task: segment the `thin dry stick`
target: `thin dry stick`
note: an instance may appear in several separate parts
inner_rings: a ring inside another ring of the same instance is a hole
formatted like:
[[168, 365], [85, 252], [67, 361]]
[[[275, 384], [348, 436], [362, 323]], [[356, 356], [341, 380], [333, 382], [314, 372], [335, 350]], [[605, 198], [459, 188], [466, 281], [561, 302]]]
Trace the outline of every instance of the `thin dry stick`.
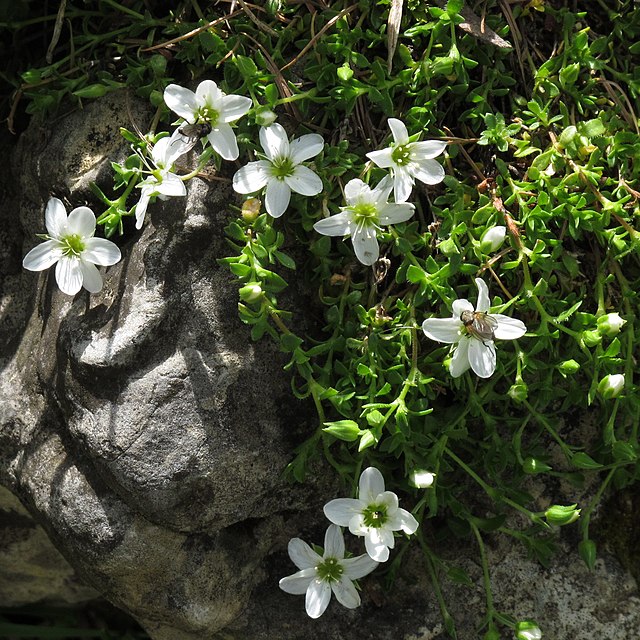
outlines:
[[346, 8], [327, 22], [320, 30], [307, 44], [297, 56], [280, 69], [283, 71], [292, 66], [312, 48], [320, 37], [340, 19], [358, 7], [359, 5], [355, 4]]
[[239, 9], [231, 13], [223, 16], [214, 20], [209, 23], [171, 40], [143, 49], [140, 51], [147, 52], [167, 47], [178, 42], [191, 38], [196, 35], [211, 28], [212, 27], [231, 18], [235, 17], [243, 13], [243, 9]]
[[47, 50], [45, 57], [47, 64], [51, 64], [53, 57], [53, 52], [59, 40], [63, 21], [66, 9], [66, 0], [62, 0], [58, 9], [51, 41]]
[[392, 70], [392, 61], [397, 45], [403, 9], [403, 0], [392, 0], [391, 7], [389, 13], [387, 27], [387, 38], [388, 60], [387, 59], [388, 73], [390, 74]]
[[257, 16], [253, 13], [244, 0], [238, 0], [238, 2], [246, 14], [253, 23], [261, 30], [276, 38], [278, 37], [278, 33], [268, 25], [257, 18]]

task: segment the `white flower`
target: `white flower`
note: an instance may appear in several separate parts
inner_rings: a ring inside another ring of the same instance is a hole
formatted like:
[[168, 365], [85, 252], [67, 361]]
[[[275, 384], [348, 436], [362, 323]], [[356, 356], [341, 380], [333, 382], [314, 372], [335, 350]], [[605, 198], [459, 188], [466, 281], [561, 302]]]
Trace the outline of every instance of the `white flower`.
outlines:
[[598, 385], [598, 390], [605, 400], [615, 398], [620, 395], [625, 385], [625, 374], [609, 374], [602, 378]]
[[388, 175], [373, 190], [360, 179], [353, 179], [347, 183], [344, 190], [347, 206], [341, 208], [341, 212], [314, 223], [314, 229], [323, 235], [334, 236], [350, 235], [356, 256], [362, 264], [373, 265], [379, 258], [379, 247], [377, 239], [377, 232], [382, 225], [404, 222], [413, 216], [415, 209], [414, 204], [404, 203], [389, 203], [388, 199], [393, 187], [392, 179]]
[[31, 271], [41, 271], [56, 264], [56, 280], [61, 291], [69, 295], [75, 295], [83, 287], [93, 294], [102, 289], [102, 278], [95, 265], [108, 266], [117, 263], [121, 257], [120, 249], [111, 241], [101, 238], [94, 238], [96, 219], [90, 208], [84, 206], [73, 209], [68, 217], [63, 203], [58, 198], [51, 198], [47, 204], [45, 215], [47, 232], [46, 241], [32, 249], [24, 258], [23, 267]]
[[343, 536], [340, 528], [331, 524], [325, 533], [324, 556], [320, 556], [306, 543], [298, 538], [291, 539], [288, 546], [289, 556], [300, 571], [279, 581], [280, 588], [288, 593], [297, 595], [306, 594], [306, 613], [313, 619], [320, 617], [328, 606], [332, 591], [343, 606], [353, 609], [360, 605], [360, 597], [352, 581], [363, 577], [373, 571], [378, 564], [365, 554], [354, 558], [344, 558], [345, 548]]
[[435, 478], [435, 474], [422, 469], [415, 469], [411, 474], [409, 478], [409, 482], [413, 487], [418, 488], [428, 488], [432, 486]]
[[488, 287], [482, 279], [478, 278], [475, 281], [479, 291], [476, 308], [466, 299], [455, 300], [452, 305], [453, 317], [444, 319], [430, 318], [423, 321], [422, 328], [427, 337], [442, 343], [457, 344], [451, 361], [449, 370], [453, 377], [459, 377], [470, 368], [481, 378], [488, 378], [494, 373], [496, 365], [496, 354], [493, 339], [513, 340], [521, 337], [526, 331], [526, 326], [519, 320], [500, 314], [488, 314], [490, 306]]
[[234, 160], [238, 158], [239, 152], [235, 135], [229, 123], [233, 122], [248, 112], [252, 105], [251, 99], [243, 96], [235, 95], [227, 95], [219, 89], [214, 81], [205, 80], [197, 86], [195, 93], [178, 85], [171, 84], [166, 87], [164, 93], [164, 100], [168, 107], [190, 124], [201, 123], [208, 123], [211, 127], [211, 132], [206, 136], [213, 149], [225, 160]]
[[542, 632], [536, 623], [531, 621], [523, 621], [518, 623], [515, 628], [516, 636], [516, 640], [542, 640]]
[[233, 178], [233, 187], [236, 192], [246, 194], [257, 192], [266, 186], [265, 207], [268, 213], [275, 218], [280, 217], [288, 207], [292, 190], [304, 196], [314, 196], [321, 192], [323, 187], [321, 179], [311, 170], [300, 163], [315, 156], [323, 150], [324, 139], [319, 134], [308, 134], [289, 142], [285, 129], [278, 123], [260, 129], [260, 141], [267, 159], [251, 162], [237, 171]]
[[176, 130], [172, 136], [160, 139], [154, 146], [151, 152], [151, 158], [156, 168], [151, 170], [151, 174], [137, 186], [141, 188], [141, 194], [139, 202], [135, 205], [136, 226], [137, 230], [142, 227], [147, 208], [151, 197], [156, 196], [164, 200], [171, 196], [186, 196], [186, 187], [180, 177], [171, 171], [172, 166], [176, 159], [184, 152], [180, 140], [179, 130]]
[[394, 118], [389, 118], [388, 123], [395, 142], [388, 148], [367, 153], [367, 157], [379, 167], [391, 170], [394, 180], [394, 196], [396, 203], [405, 202], [409, 197], [416, 179], [426, 184], [433, 185], [441, 182], [444, 178], [445, 172], [441, 165], [432, 159], [441, 154], [447, 146], [446, 142], [431, 140], [419, 142], [409, 142], [408, 132], [403, 122]]
[[481, 251], [486, 254], [494, 252], [500, 248], [504, 242], [506, 237], [506, 226], [495, 226], [486, 230], [481, 239], [480, 244]]
[[370, 467], [363, 471], [360, 477], [358, 499], [343, 498], [331, 500], [324, 507], [325, 516], [335, 524], [348, 527], [352, 534], [365, 537], [365, 544], [368, 555], [377, 562], [385, 562], [389, 556], [389, 549], [394, 547], [395, 541], [393, 532], [401, 530], [407, 534], [412, 534], [418, 529], [418, 523], [412, 514], [398, 506], [398, 498], [396, 494], [385, 490], [384, 478], [378, 469]]

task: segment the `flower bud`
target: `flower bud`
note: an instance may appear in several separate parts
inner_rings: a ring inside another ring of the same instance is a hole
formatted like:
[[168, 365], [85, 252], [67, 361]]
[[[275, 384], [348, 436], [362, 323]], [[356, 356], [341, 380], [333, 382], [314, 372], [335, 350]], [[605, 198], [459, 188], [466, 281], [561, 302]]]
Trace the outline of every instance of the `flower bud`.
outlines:
[[507, 392], [510, 398], [516, 402], [522, 402], [527, 399], [528, 395], [528, 388], [526, 384], [520, 382], [512, 385]]
[[242, 205], [241, 214], [242, 218], [249, 223], [254, 222], [260, 213], [261, 203], [259, 199], [252, 197], [244, 201]]
[[542, 632], [536, 623], [532, 621], [527, 620], [525, 621], [518, 622], [515, 628], [516, 636], [516, 640], [541, 640], [542, 636]]
[[261, 297], [263, 292], [261, 286], [257, 283], [249, 283], [239, 289], [239, 295], [242, 300], [246, 302], [253, 302], [257, 300]]
[[625, 383], [625, 378], [624, 374], [609, 374], [602, 379], [598, 385], [598, 391], [604, 399], [610, 399], [615, 398], [620, 394], [624, 387]]
[[495, 226], [486, 230], [481, 239], [480, 246], [481, 251], [486, 254], [495, 252], [501, 247], [505, 240], [506, 234], [506, 226]]
[[322, 431], [330, 434], [337, 439], [348, 442], [353, 442], [358, 439], [359, 436], [364, 433], [355, 421], [349, 420], [341, 420], [339, 421], [325, 423], [326, 427]]
[[557, 526], [562, 526], [570, 524], [576, 521], [580, 515], [580, 509], [577, 509], [577, 504], [567, 506], [553, 505], [545, 512], [544, 516], [549, 524]]
[[411, 474], [409, 480], [410, 485], [416, 488], [423, 488], [425, 489], [431, 487], [433, 483], [435, 478], [435, 474], [422, 469], [415, 469]]
[[610, 313], [602, 316], [597, 319], [597, 329], [600, 334], [604, 336], [611, 337], [617, 335], [626, 321], [617, 313]]
[[278, 117], [274, 112], [267, 108], [265, 108], [256, 113], [255, 119], [257, 124], [260, 126], [267, 127], [274, 123]]
[[600, 343], [602, 339], [602, 335], [596, 330], [587, 330], [582, 333], [582, 339], [586, 346], [591, 347], [595, 347]]
[[571, 359], [562, 362], [558, 366], [559, 371], [564, 375], [570, 375], [576, 373], [580, 369], [580, 365], [575, 359]]

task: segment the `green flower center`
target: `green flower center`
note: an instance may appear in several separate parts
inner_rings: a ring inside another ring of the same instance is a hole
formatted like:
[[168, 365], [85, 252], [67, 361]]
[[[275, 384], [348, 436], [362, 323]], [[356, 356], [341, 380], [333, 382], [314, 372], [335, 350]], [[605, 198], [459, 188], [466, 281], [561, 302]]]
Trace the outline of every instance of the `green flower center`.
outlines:
[[381, 505], [371, 504], [363, 510], [363, 514], [364, 524], [369, 527], [376, 528], [380, 528], [384, 526], [388, 519], [386, 505]]
[[378, 210], [376, 205], [371, 203], [358, 203], [350, 208], [354, 215], [354, 221], [357, 224], [362, 224], [367, 225], [376, 224], [378, 219]]
[[407, 165], [410, 161], [411, 152], [409, 143], [404, 145], [398, 145], [392, 152], [392, 159], [396, 165], [402, 166]]
[[205, 122], [210, 124], [212, 128], [217, 126], [220, 115], [218, 111], [207, 105], [205, 105], [199, 109], [197, 122]]
[[344, 568], [338, 559], [329, 557], [325, 559], [322, 563], [315, 567], [319, 579], [326, 582], [335, 582], [339, 581], [344, 571]]
[[283, 158], [277, 158], [272, 162], [273, 168], [273, 176], [281, 180], [282, 180], [286, 177], [289, 177], [293, 175], [295, 169], [295, 165], [289, 157], [285, 157]]
[[81, 236], [77, 234], [71, 234], [73, 235], [68, 235], [61, 238], [62, 245], [63, 255], [68, 256], [79, 256], [85, 250], [85, 246], [83, 240]]

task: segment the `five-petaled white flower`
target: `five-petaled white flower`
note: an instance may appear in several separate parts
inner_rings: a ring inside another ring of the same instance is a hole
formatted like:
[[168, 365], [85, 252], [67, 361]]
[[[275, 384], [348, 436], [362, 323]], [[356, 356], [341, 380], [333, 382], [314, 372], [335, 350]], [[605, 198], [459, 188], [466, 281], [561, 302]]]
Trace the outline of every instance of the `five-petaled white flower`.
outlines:
[[384, 477], [376, 467], [369, 467], [363, 471], [360, 477], [358, 499], [344, 498], [331, 500], [324, 507], [324, 513], [332, 523], [342, 526], [348, 526], [352, 534], [365, 537], [365, 545], [368, 555], [377, 562], [385, 562], [389, 556], [389, 549], [394, 547], [395, 541], [393, 532], [401, 530], [407, 534], [413, 534], [419, 526], [417, 521], [412, 514], [398, 506], [398, 496], [390, 491], [385, 491]]
[[307, 614], [314, 619], [322, 615], [328, 606], [332, 591], [340, 603], [346, 607], [352, 609], [360, 605], [360, 597], [352, 581], [364, 577], [375, 569], [378, 563], [365, 554], [354, 558], [344, 558], [345, 548], [343, 536], [340, 528], [331, 524], [327, 529], [325, 536], [324, 553], [321, 558], [308, 544], [298, 538], [291, 539], [288, 546], [289, 556], [300, 571], [279, 581], [280, 588], [288, 593], [297, 595], [306, 594], [305, 606]]
[[360, 179], [352, 179], [346, 185], [344, 190], [347, 206], [341, 208], [341, 212], [314, 223], [314, 229], [324, 235], [333, 236], [350, 235], [357, 259], [365, 265], [373, 265], [379, 258], [379, 249], [377, 233], [381, 226], [403, 222], [414, 216], [415, 206], [409, 203], [389, 203], [388, 199], [393, 187], [392, 179], [387, 175], [373, 190]]
[[288, 207], [292, 190], [304, 196], [315, 196], [323, 190], [322, 181], [317, 174], [301, 163], [315, 156], [323, 150], [324, 139], [319, 134], [307, 134], [289, 142], [285, 129], [278, 122], [266, 127], [262, 127], [259, 134], [261, 145], [266, 155], [266, 159], [250, 162], [235, 173], [232, 186], [237, 193], [246, 194], [257, 192], [266, 186], [265, 207], [268, 213], [275, 218], [280, 217]]
[[195, 92], [175, 84], [171, 84], [166, 87], [164, 93], [164, 100], [168, 107], [190, 124], [205, 123], [211, 125], [211, 130], [206, 137], [214, 150], [225, 160], [235, 160], [240, 156], [235, 135], [229, 123], [234, 122], [248, 112], [252, 105], [251, 99], [243, 96], [226, 94], [220, 90], [215, 82], [211, 80], [204, 80], [198, 86]]
[[186, 196], [186, 188], [182, 179], [176, 174], [171, 172], [172, 165], [183, 152], [176, 130], [171, 137], [164, 137], [156, 142], [151, 152], [151, 158], [156, 168], [151, 168], [151, 174], [137, 186], [141, 188], [141, 194], [139, 202], [135, 205], [136, 226], [137, 230], [142, 227], [147, 208], [151, 197], [156, 196], [164, 200], [171, 196]]
[[436, 341], [449, 344], [456, 344], [449, 370], [452, 377], [459, 377], [470, 368], [481, 378], [488, 378], [494, 373], [496, 366], [496, 353], [493, 339], [512, 340], [522, 337], [527, 329], [522, 321], [500, 314], [489, 313], [490, 303], [488, 287], [482, 279], [476, 277], [475, 282], [478, 288], [478, 299], [475, 309], [467, 299], [457, 299], [452, 303], [453, 318], [430, 318], [423, 321], [422, 328], [426, 336]]
[[83, 287], [93, 294], [102, 289], [102, 278], [95, 265], [108, 266], [117, 263], [122, 255], [117, 245], [106, 239], [93, 237], [95, 232], [96, 218], [90, 208], [84, 206], [73, 209], [68, 217], [63, 203], [58, 198], [51, 198], [47, 204], [45, 215], [46, 228], [48, 233], [44, 236], [46, 241], [35, 247], [23, 259], [23, 267], [31, 271], [41, 271], [56, 264], [56, 281], [62, 292], [69, 295], [75, 295]]
[[403, 122], [395, 118], [389, 118], [388, 123], [395, 142], [388, 148], [367, 153], [367, 157], [379, 167], [391, 170], [394, 180], [394, 198], [397, 203], [404, 202], [409, 198], [416, 179], [426, 184], [433, 185], [441, 182], [444, 178], [445, 173], [443, 167], [433, 159], [441, 154], [447, 146], [446, 142], [431, 140], [419, 142], [410, 142], [407, 129]]

